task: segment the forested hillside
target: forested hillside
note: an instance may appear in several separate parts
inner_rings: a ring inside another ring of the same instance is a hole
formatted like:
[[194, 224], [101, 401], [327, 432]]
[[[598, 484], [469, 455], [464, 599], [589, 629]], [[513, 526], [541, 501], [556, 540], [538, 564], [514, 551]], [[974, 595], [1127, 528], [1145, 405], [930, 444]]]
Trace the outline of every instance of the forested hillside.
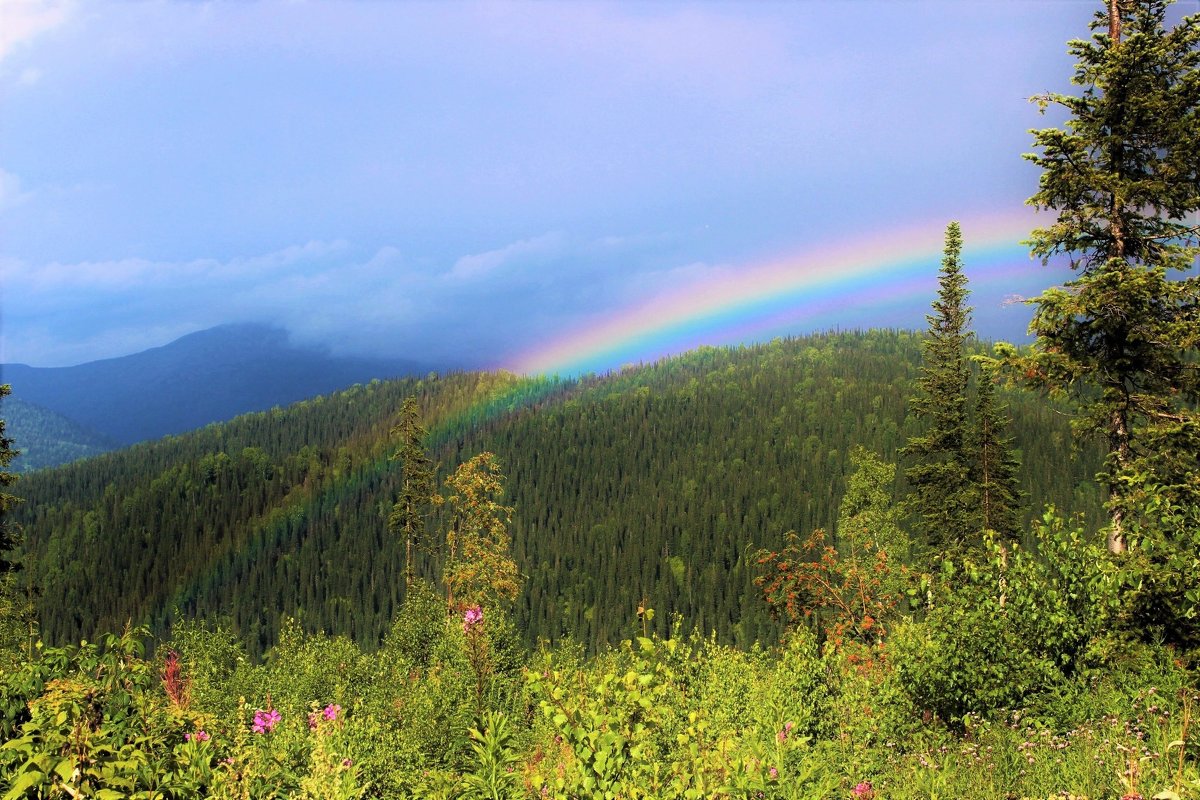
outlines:
[[21, 443], [21, 454], [13, 461], [16, 471], [26, 472], [67, 463], [116, 449], [120, 446], [116, 441], [88, 429], [60, 414], [16, 397], [6, 397], [0, 407], [14, 438]]
[[[692, 625], [737, 645], [775, 638], [778, 630], [753, 584], [751, 552], [781, 544], [785, 532], [833, 525], [852, 447], [860, 444], [892, 461], [907, 438], [906, 408], [920, 361], [920, 336], [900, 331], [816, 336], [736, 349], [706, 349], [621, 373], [572, 381], [473, 373], [375, 383], [31, 476], [21, 486], [27, 501], [19, 511], [29, 550], [28, 581], [37, 587], [44, 637], [67, 642], [142, 620], [164, 632], [175, 615], [228, 618], [257, 654], [274, 643], [281, 614], [296, 616], [306, 628], [348, 634], [368, 649], [378, 644], [403, 601], [404, 545], [386, 527], [397, 489], [396, 442], [388, 435], [406, 396], [417, 396], [441, 477], [477, 452], [494, 451], [507, 477], [507, 503], [515, 507], [514, 556], [527, 580], [515, 607], [527, 640], [574, 635], [590, 649], [620, 637], [643, 598], [658, 609], [662, 627], [676, 610]], [[1047, 503], [1098, 514], [1095, 455], [1073, 456], [1067, 415], [1031, 394], [1006, 395], [1024, 465], [1022, 480], [1030, 510]], [[418, 571], [432, 578], [440, 567], [437, 552], [418, 557]]]

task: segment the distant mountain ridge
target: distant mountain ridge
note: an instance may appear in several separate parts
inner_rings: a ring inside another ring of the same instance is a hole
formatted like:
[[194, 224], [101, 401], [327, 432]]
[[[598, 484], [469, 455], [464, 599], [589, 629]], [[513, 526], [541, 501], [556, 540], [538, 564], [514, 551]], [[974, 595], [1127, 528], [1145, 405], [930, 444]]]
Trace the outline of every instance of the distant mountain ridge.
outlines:
[[[11, 384], [14, 397], [61, 416], [100, 439], [124, 445], [184, 432], [249, 413], [343, 389], [353, 384], [429, 372], [430, 366], [409, 360], [336, 357], [320, 350], [292, 344], [285, 329], [251, 323], [224, 325], [186, 335], [166, 345], [134, 354], [67, 367], [39, 368], [20, 364], [0, 365], [0, 381]], [[44, 446], [41, 441], [19, 441], [17, 445], [31, 455]], [[6, 413], [22, 415], [22, 406], [6, 407]], [[13, 420], [14, 429], [20, 429], [24, 421]]]

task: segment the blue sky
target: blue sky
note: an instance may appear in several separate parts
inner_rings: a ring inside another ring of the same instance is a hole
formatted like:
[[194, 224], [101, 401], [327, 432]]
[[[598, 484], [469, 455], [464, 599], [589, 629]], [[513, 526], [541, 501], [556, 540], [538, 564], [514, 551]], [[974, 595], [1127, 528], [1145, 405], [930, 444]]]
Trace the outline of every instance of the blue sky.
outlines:
[[[53, 366], [130, 353], [224, 321], [264, 321], [286, 326], [299, 341], [325, 344], [340, 352], [375, 353], [474, 366], [488, 365], [683, 282], [896, 227], [1012, 211], [1036, 189], [1037, 171], [1019, 158], [1030, 146], [1029, 128], [1049, 124], [1026, 99], [1042, 91], [1068, 89], [1067, 39], [1084, 36], [1097, 3], [1090, 0], [816, 0], [732, 3], [202, 2], [67, 2], [0, 0], [0, 361]], [[1018, 308], [996, 326], [1018, 335], [1025, 320]], [[998, 297], [979, 297], [982, 318], [989, 319]], [[1052, 282], [1031, 263], [1028, 286]], [[870, 324], [847, 310], [846, 326]], [[924, 307], [911, 310], [914, 327], [923, 324]]]

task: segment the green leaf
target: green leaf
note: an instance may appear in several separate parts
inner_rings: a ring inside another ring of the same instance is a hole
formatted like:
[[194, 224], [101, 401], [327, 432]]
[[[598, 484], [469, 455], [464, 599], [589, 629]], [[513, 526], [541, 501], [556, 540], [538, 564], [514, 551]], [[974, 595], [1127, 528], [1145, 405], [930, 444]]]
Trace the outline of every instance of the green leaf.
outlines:
[[16, 780], [8, 792], [4, 795], [3, 800], [17, 800], [25, 794], [26, 790], [42, 783], [46, 776], [40, 772], [33, 771], [21, 774]]

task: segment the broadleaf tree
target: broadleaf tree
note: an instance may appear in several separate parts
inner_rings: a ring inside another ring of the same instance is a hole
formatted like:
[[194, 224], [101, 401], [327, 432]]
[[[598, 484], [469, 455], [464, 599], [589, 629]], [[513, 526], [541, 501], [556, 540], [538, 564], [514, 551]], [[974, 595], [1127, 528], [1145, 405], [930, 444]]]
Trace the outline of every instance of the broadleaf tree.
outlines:
[[502, 601], [511, 601], [518, 595], [522, 578], [510, 553], [511, 538], [509, 530], [514, 509], [500, 502], [504, 492], [504, 477], [494, 453], [484, 452], [463, 463], [444, 482], [449, 493], [446, 500], [450, 513], [449, 525], [446, 532], [447, 552], [443, 575], [450, 606], [455, 609], [473, 606], [493, 606]]

